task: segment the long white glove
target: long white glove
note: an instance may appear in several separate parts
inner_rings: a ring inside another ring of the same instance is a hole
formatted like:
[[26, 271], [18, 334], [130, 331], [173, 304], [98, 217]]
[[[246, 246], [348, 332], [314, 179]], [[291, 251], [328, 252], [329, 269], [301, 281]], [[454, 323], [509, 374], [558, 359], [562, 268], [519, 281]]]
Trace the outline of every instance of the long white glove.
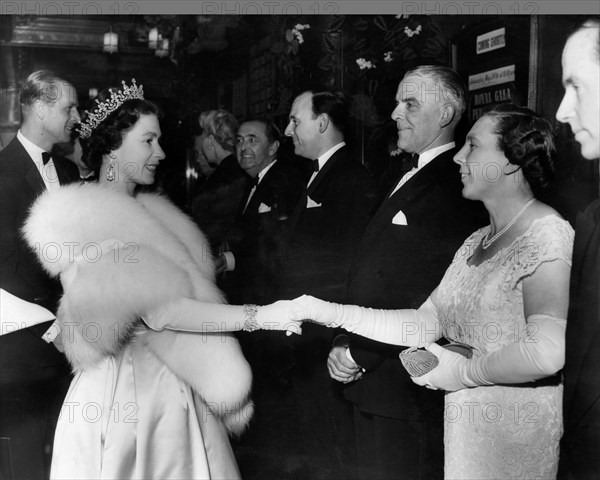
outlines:
[[158, 309], [145, 316], [144, 320], [151, 329], [159, 331], [165, 329], [181, 331], [206, 333], [227, 332], [242, 330], [248, 325], [249, 320], [255, 327], [266, 330], [284, 330], [289, 334], [294, 333], [301, 334], [301, 322], [292, 319], [300, 316], [300, 308], [292, 301], [279, 301], [269, 305], [256, 307], [255, 312], [245, 306], [201, 302], [188, 298], [181, 298]]
[[484, 385], [503, 384], [516, 384], [534, 381], [555, 374], [563, 367], [565, 359], [565, 340], [566, 320], [535, 313], [527, 318], [528, 334], [523, 338], [498, 350], [479, 357], [468, 359], [457, 353], [452, 352], [434, 344], [427, 346], [427, 349], [438, 357], [439, 365], [427, 374], [411, 378], [416, 384], [431, 388], [452, 391]]
[[420, 347], [437, 340], [441, 337], [441, 327], [438, 321], [437, 310], [430, 296], [417, 311], [413, 309], [393, 310], [374, 309], [350, 305], [343, 305], [324, 301], [311, 296], [304, 295], [292, 300], [303, 308], [298, 319], [309, 319], [316, 323], [331, 327], [341, 327], [350, 332], [381, 342], [394, 345]]

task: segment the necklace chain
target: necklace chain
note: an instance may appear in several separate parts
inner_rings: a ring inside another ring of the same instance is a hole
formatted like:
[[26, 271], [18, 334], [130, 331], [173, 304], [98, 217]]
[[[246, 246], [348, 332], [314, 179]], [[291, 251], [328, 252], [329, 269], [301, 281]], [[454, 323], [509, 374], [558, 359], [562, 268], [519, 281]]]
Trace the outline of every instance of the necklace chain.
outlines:
[[507, 224], [490, 239], [489, 235], [491, 231], [491, 226], [490, 230], [482, 240], [482, 248], [485, 250], [490, 247], [492, 243], [493, 243], [510, 229], [515, 222], [522, 216], [527, 209], [535, 200], [535, 198], [533, 198], [527, 202]]

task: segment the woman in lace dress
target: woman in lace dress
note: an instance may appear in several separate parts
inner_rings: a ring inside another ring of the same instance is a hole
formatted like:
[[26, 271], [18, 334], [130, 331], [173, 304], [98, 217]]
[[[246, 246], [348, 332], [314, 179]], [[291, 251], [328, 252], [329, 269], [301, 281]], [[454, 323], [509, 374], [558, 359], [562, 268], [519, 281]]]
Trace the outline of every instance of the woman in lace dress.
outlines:
[[[373, 339], [392, 344], [426, 348], [437, 357], [438, 365], [430, 372], [412, 379], [419, 385], [447, 391], [445, 406], [445, 478], [450, 479], [551, 478], [556, 477], [559, 441], [562, 431], [562, 387], [558, 373], [564, 364], [564, 343], [573, 234], [571, 227], [550, 207], [535, 199], [535, 193], [547, 183], [552, 171], [553, 140], [549, 123], [527, 109], [504, 103], [477, 120], [469, 133], [465, 145], [454, 158], [460, 164], [465, 198], [483, 201], [490, 215], [490, 225], [473, 233], [458, 251], [439, 286], [418, 310], [376, 310], [333, 304], [306, 296], [295, 300], [304, 306], [303, 316], [329, 326], [338, 326]], [[443, 337], [452, 342], [464, 343], [473, 348], [473, 358], [469, 359], [433, 343]]]

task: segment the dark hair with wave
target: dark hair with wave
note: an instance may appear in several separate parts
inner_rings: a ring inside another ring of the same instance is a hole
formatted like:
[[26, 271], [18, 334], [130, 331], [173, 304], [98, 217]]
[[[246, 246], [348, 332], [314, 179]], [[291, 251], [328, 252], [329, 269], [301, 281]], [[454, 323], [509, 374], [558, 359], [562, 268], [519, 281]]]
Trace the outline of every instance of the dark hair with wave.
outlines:
[[281, 132], [275, 123], [267, 119], [261, 118], [257, 118], [244, 121], [243, 123], [254, 122], [261, 124], [263, 127], [265, 135], [269, 144], [273, 144], [276, 141], [281, 141]]
[[312, 110], [315, 117], [323, 113], [327, 114], [336, 128], [343, 133], [346, 131], [349, 118], [349, 112], [350, 104], [348, 96], [344, 93], [340, 91], [336, 91], [325, 88], [315, 88], [305, 91], [312, 95]]
[[551, 125], [546, 119], [529, 109], [509, 103], [505, 103], [496, 106], [484, 114], [495, 119], [494, 133], [498, 136], [498, 147], [504, 154], [511, 164], [519, 166], [532, 191], [536, 194], [549, 185], [554, 176], [554, 160], [555, 146], [553, 129]]
[[[160, 116], [160, 110], [153, 102], [143, 99], [130, 99], [125, 101], [93, 130], [89, 138], [85, 140], [81, 140], [83, 151], [83, 160], [88, 167], [98, 172], [102, 164], [103, 156], [108, 154], [121, 146], [123, 139], [123, 135], [135, 125], [142, 115], [152, 115]], [[107, 88], [98, 95], [98, 101], [102, 102], [110, 97], [110, 93]]]

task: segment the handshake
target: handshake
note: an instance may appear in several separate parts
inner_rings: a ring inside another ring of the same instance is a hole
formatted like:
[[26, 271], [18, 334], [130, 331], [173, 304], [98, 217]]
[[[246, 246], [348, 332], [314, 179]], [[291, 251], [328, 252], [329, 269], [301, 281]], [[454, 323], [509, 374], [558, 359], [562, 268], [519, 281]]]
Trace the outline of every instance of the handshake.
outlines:
[[294, 334], [302, 335], [302, 322], [309, 321], [329, 327], [336, 327], [341, 325], [336, 321], [339, 317], [339, 312], [337, 312], [339, 305], [324, 301], [308, 295], [304, 295], [292, 300], [282, 300], [268, 305], [256, 307], [251, 305], [244, 305], [245, 319], [244, 330], [251, 331], [258, 329], [269, 330], [285, 330], [287, 336]]

